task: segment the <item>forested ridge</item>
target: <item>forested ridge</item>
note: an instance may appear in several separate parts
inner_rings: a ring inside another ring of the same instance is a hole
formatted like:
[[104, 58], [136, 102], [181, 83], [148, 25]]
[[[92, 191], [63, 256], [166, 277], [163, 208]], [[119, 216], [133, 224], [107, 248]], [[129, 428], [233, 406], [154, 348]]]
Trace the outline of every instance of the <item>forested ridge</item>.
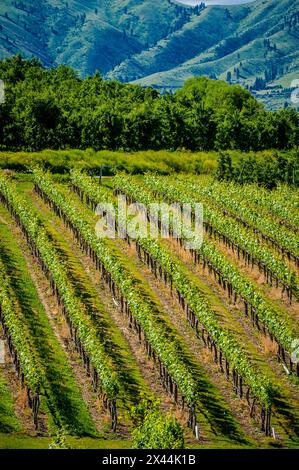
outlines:
[[87, 148], [132, 151], [148, 149], [157, 150], [161, 149], [212, 150], [240, 149], [245, 151], [270, 149], [292, 149], [298, 145], [299, 125], [298, 113], [292, 109], [285, 109], [274, 112], [266, 111], [247, 90], [242, 89], [239, 85], [230, 85], [221, 81], [200, 77], [187, 80], [183, 88], [174, 93], [161, 94], [155, 89], [105, 80], [97, 73], [84, 79], [80, 78], [73, 69], [62, 65], [52, 69], [45, 69], [36, 59], [24, 60], [18, 55], [0, 62], [0, 76], [5, 85], [5, 102], [0, 105], [0, 149], [5, 150], [20, 150], [35, 151], [47, 148], [57, 149], [68, 148]]

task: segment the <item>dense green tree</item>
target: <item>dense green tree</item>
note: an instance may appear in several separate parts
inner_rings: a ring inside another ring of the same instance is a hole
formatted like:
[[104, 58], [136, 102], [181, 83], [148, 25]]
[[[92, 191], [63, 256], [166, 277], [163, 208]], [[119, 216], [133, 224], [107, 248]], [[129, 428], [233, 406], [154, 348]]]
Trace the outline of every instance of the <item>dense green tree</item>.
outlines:
[[218, 168], [216, 174], [216, 178], [223, 181], [235, 181], [241, 184], [252, 183], [256, 183], [270, 189], [275, 188], [279, 182], [297, 186], [299, 185], [299, 154], [295, 152], [292, 154], [280, 154], [274, 153], [266, 159], [249, 156], [239, 158], [235, 166], [233, 164], [229, 155], [220, 153], [218, 160]]
[[228, 181], [232, 179], [233, 179], [234, 173], [231, 156], [230, 155], [226, 153], [220, 152], [218, 159], [218, 166], [216, 174], [216, 177], [221, 181]]
[[63, 65], [47, 70], [35, 59], [25, 60], [18, 56], [0, 61], [0, 77], [5, 83], [5, 103], [0, 104], [0, 148], [6, 150], [40, 150], [46, 148], [80, 148], [137, 150], [150, 149], [162, 149], [217, 150], [238, 149], [247, 151], [269, 149], [290, 149], [298, 146], [299, 136], [299, 122], [298, 113], [291, 109], [285, 109], [275, 112], [267, 112], [263, 108], [249, 92], [241, 87], [205, 77], [198, 77], [187, 80], [183, 88], [172, 94], [161, 94], [156, 90], [135, 85], [103, 80], [99, 73], [84, 79], [79, 78], [74, 70]]

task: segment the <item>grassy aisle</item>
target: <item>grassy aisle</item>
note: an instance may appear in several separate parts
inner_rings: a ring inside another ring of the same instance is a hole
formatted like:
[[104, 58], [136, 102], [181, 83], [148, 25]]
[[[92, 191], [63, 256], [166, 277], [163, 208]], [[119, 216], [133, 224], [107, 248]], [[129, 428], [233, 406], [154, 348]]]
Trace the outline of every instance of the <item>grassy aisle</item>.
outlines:
[[[14, 402], [13, 397], [8, 384], [4, 376], [3, 372], [4, 364], [0, 364], [0, 433], [10, 433], [17, 432], [22, 430], [22, 426], [17, 417], [15, 413], [14, 406]], [[1, 438], [0, 440], [0, 449], [1, 447]]]
[[[0, 449], [48, 449], [52, 441], [53, 438], [36, 436], [35, 437], [23, 435], [19, 433], [9, 434], [0, 433]], [[71, 449], [129, 449], [132, 445], [131, 441], [127, 440], [113, 440], [109, 439], [85, 437], [83, 438], [73, 436], [69, 436], [67, 440]]]

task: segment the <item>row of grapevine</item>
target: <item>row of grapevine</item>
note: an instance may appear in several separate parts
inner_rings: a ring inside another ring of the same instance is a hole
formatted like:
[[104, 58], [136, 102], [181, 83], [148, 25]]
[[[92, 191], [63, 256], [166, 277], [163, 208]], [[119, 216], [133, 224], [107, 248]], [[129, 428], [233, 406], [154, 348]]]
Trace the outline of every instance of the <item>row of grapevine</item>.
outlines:
[[[226, 245], [238, 251], [238, 255], [242, 255], [248, 263], [256, 264], [264, 273], [268, 283], [272, 284], [274, 278], [278, 287], [279, 283], [287, 293], [288, 297], [291, 302], [293, 294], [297, 299], [299, 296], [299, 286], [298, 279], [295, 272], [286, 266], [284, 262], [267, 248], [259, 243], [257, 237], [244, 227], [240, 226], [236, 221], [225, 216], [219, 211], [212, 209], [206, 205], [204, 207], [204, 223], [207, 233], [211, 236], [218, 237], [224, 241]], [[145, 178], [146, 186], [156, 195], [167, 198], [171, 202], [187, 203], [194, 207], [196, 200], [190, 195], [185, 195], [174, 185], [157, 176], [147, 175]]]
[[67, 276], [65, 267], [40, 221], [32, 210], [28, 209], [28, 204], [18, 193], [12, 182], [4, 176], [0, 174], [0, 192], [3, 200], [21, 228], [34, 255], [37, 259], [50, 282], [53, 291], [62, 307], [73, 339], [77, 350], [81, 356], [88, 372], [92, 378], [94, 388], [101, 396], [105, 405], [110, 410], [113, 430], [116, 428], [117, 418], [116, 401], [119, 387], [117, 375], [114, 371], [112, 360], [106, 353], [103, 345], [98, 336], [97, 330], [86, 311], [83, 304], [78, 298]]
[[72, 189], [76, 191], [83, 200], [83, 196], [85, 201], [89, 205], [91, 205], [94, 211], [99, 203], [111, 203], [111, 191], [105, 185], [100, 185], [94, 181], [92, 177], [87, 177], [83, 172], [79, 170], [74, 169], [70, 171], [71, 177]]
[[299, 201], [296, 205], [296, 192], [289, 187], [279, 187], [274, 191], [269, 191], [256, 185], [243, 185], [241, 192], [239, 186], [233, 183], [225, 183], [225, 186], [231, 197], [235, 197], [250, 206], [252, 206], [264, 214], [269, 214], [276, 218], [279, 223], [286, 226], [290, 229], [296, 232], [299, 230], [299, 214], [298, 216]]
[[[254, 397], [258, 399], [262, 406], [267, 409], [271, 407], [272, 394], [273, 390], [267, 380], [253, 368], [245, 353], [229, 332], [222, 328], [217, 320], [217, 317], [190, 278], [184, 272], [179, 264], [174, 261], [172, 255], [162, 247], [160, 243], [150, 238], [139, 238], [136, 242], [137, 249], [139, 256], [143, 253], [143, 258], [155, 274], [160, 273], [165, 283], [169, 283], [171, 290], [175, 288], [181, 304], [187, 314], [187, 318], [199, 337], [201, 328], [201, 335], [204, 342], [214, 353], [215, 362], [219, 362], [220, 369], [224, 372], [222, 359], [225, 359], [225, 367], [227, 376], [229, 376], [229, 367], [231, 367], [235, 390], [243, 397], [243, 386], [248, 385], [248, 390], [246, 396], [249, 404], [249, 390], [251, 390]], [[76, 190], [81, 192], [81, 197], [87, 199], [92, 207], [102, 202], [101, 198], [103, 190], [99, 190], [95, 182], [89, 177], [74, 171], [71, 178], [72, 183]], [[138, 183], [136, 187], [130, 178], [116, 177], [115, 182], [116, 187], [121, 186], [122, 191], [128, 185], [128, 191], [123, 191], [128, 196], [128, 192], [138, 194]], [[269, 412], [267, 430], [270, 425], [270, 414]]]
[[260, 234], [263, 239], [278, 248], [283, 254], [287, 254], [288, 257], [295, 260], [299, 267], [299, 244], [298, 239], [294, 233], [285, 228], [270, 217], [261, 216], [259, 212], [246, 205], [240, 197], [233, 196], [227, 187], [220, 183], [214, 183], [208, 186], [199, 184], [192, 178], [186, 182], [185, 177], [184, 180], [175, 181], [177, 189], [184, 190], [184, 194], [191, 194], [197, 202], [207, 203], [208, 205], [215, 204], [223, 210], [224, 215], [234, 218], [245, 226], [254, 230], [254, 232]]
[[[186, 313], [187, 319], [190, 325], [196, 332], [197, 337], [202, 339], [204, 345], [214, 353], [214, 362], [219, 365], [221, 372], [226, 374], [227, 379], [232, 378], [234, 390], [242, 399], [244, 394], [253, 414], [256, 402], [260, 404], [262, 429], [268, 436], [270, 432], [271, 409], [274, 393], [274, 389], [271, 384], [251, 362], [243, 349], [228, 330], [222, 327], [217, 320], [217, 315], [210, 307], [203, 296], [187, 274], [186, 275], [179, 264], [174, 261], [172, 255], [154, 240], [149, 238], [141, 238], [136, 241], [136, 247], [139, 258], [148, 265], [157, 278], [160, 277], [163, 282], [169, 285], [171, 290], [176, 292], [181, 306]], [[248, 388], [245, 395], [244, 391], [244, 387]]]
[[40, 395], [42, 391], [42, 373], [37, 360], [36, 360], [30, 339], [26, 331], [26, 329], [22, 320], [16, 311], [12, 300], [10, 285], [2, 263], [0, 261], [0, 323], [4, 332], [17, 376], [20, 380], [22, 387], [26, 387], [28, 404], [32, 411], [33, 420], [36, 428], [38, 427], [38, 415], [40, 404]]
[[34, 177], [37, 192], [47, 202], [72, 230], [76, 238], [80, 241], [81, 247], [92, 259], [96, 266], [102, 273], [103, 278], [107, 283], [115, 298], [120, 302], [121, 308], [128, 316], [130, 323], [139, 335], [139, 339], [144, 341], [148, 355], [159, 365], [159, 371], [166, 389], [178, 402], [178, 392], [182, 397], [182, 403], [187, 402], [189, 407], [189, 424], [194, 431], [196, 423], [196, 407], [198, 385], [190, 369], [186, 364], [180, 353], [181, 349], [179, 342], [173, 340], [171, 333], [164, 323], [159, 319], [151, 301], [142, 294], [142, 289], [139, 283], [121, 262], [104, 240], [98, 238], [86, 217], [85, 213], [72, 203], [66, 195], [55, 186], [50, 176], [45, 174], [37, 168], [34, 172]]
[[[228, 290], [229, 295], [234, 294], [236, 302], [238, 296], [244, 304], [245, 312], [248, 316], [250, 308], [253, 323], [258, 329], [262, 325], [264, 328], [264, 332], [268, 332], [272, 339], [276, 341], [279, 346], [279, 358], [293, 371], [295, 367], [288, 352], [291, 351], [292, 344], [298, 336], [298, 328], [291, 321], [288, 315], [282, 311], [274, 307], [265, 298], [248, 279], [243, 276], [239, 271], [219, 250], [216, 245], [208, 240], [204, 240], [200, 248], [192, 251], [195, 261], [202, 259], [204, 264], [208, 265], [222, 282], [222, 286]], [[114, 186], [124, 193], [127, 197], [144, 204], [148, 208], [150, 203], [156, 203], [157, 199], [143, 187], [141, 183], [132, 177], [121, 175], [114, 178]], [[87, 186], [80, 186], [86, 191]], [[298, 364], [297, 366], [297, 374], [299, 375]], [[92, 197], [92, 190], [89, 195]], [[189, 234], [186, 238], [190, 239]]]

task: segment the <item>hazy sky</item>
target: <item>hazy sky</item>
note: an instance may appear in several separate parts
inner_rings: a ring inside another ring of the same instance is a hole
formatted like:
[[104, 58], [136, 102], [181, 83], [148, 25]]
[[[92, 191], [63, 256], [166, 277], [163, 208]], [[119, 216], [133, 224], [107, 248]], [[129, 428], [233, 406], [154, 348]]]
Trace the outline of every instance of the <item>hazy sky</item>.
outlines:
[[[237, 4], [248, 3], [253, 1], [255, 0], [201, 0], [207, 5], [213, 5], [220, 4], [224, 5]], [[195, 5], [201, 3], [201, 1], [195, 0], [178, 0], [179, 2], [191, 5]]]

